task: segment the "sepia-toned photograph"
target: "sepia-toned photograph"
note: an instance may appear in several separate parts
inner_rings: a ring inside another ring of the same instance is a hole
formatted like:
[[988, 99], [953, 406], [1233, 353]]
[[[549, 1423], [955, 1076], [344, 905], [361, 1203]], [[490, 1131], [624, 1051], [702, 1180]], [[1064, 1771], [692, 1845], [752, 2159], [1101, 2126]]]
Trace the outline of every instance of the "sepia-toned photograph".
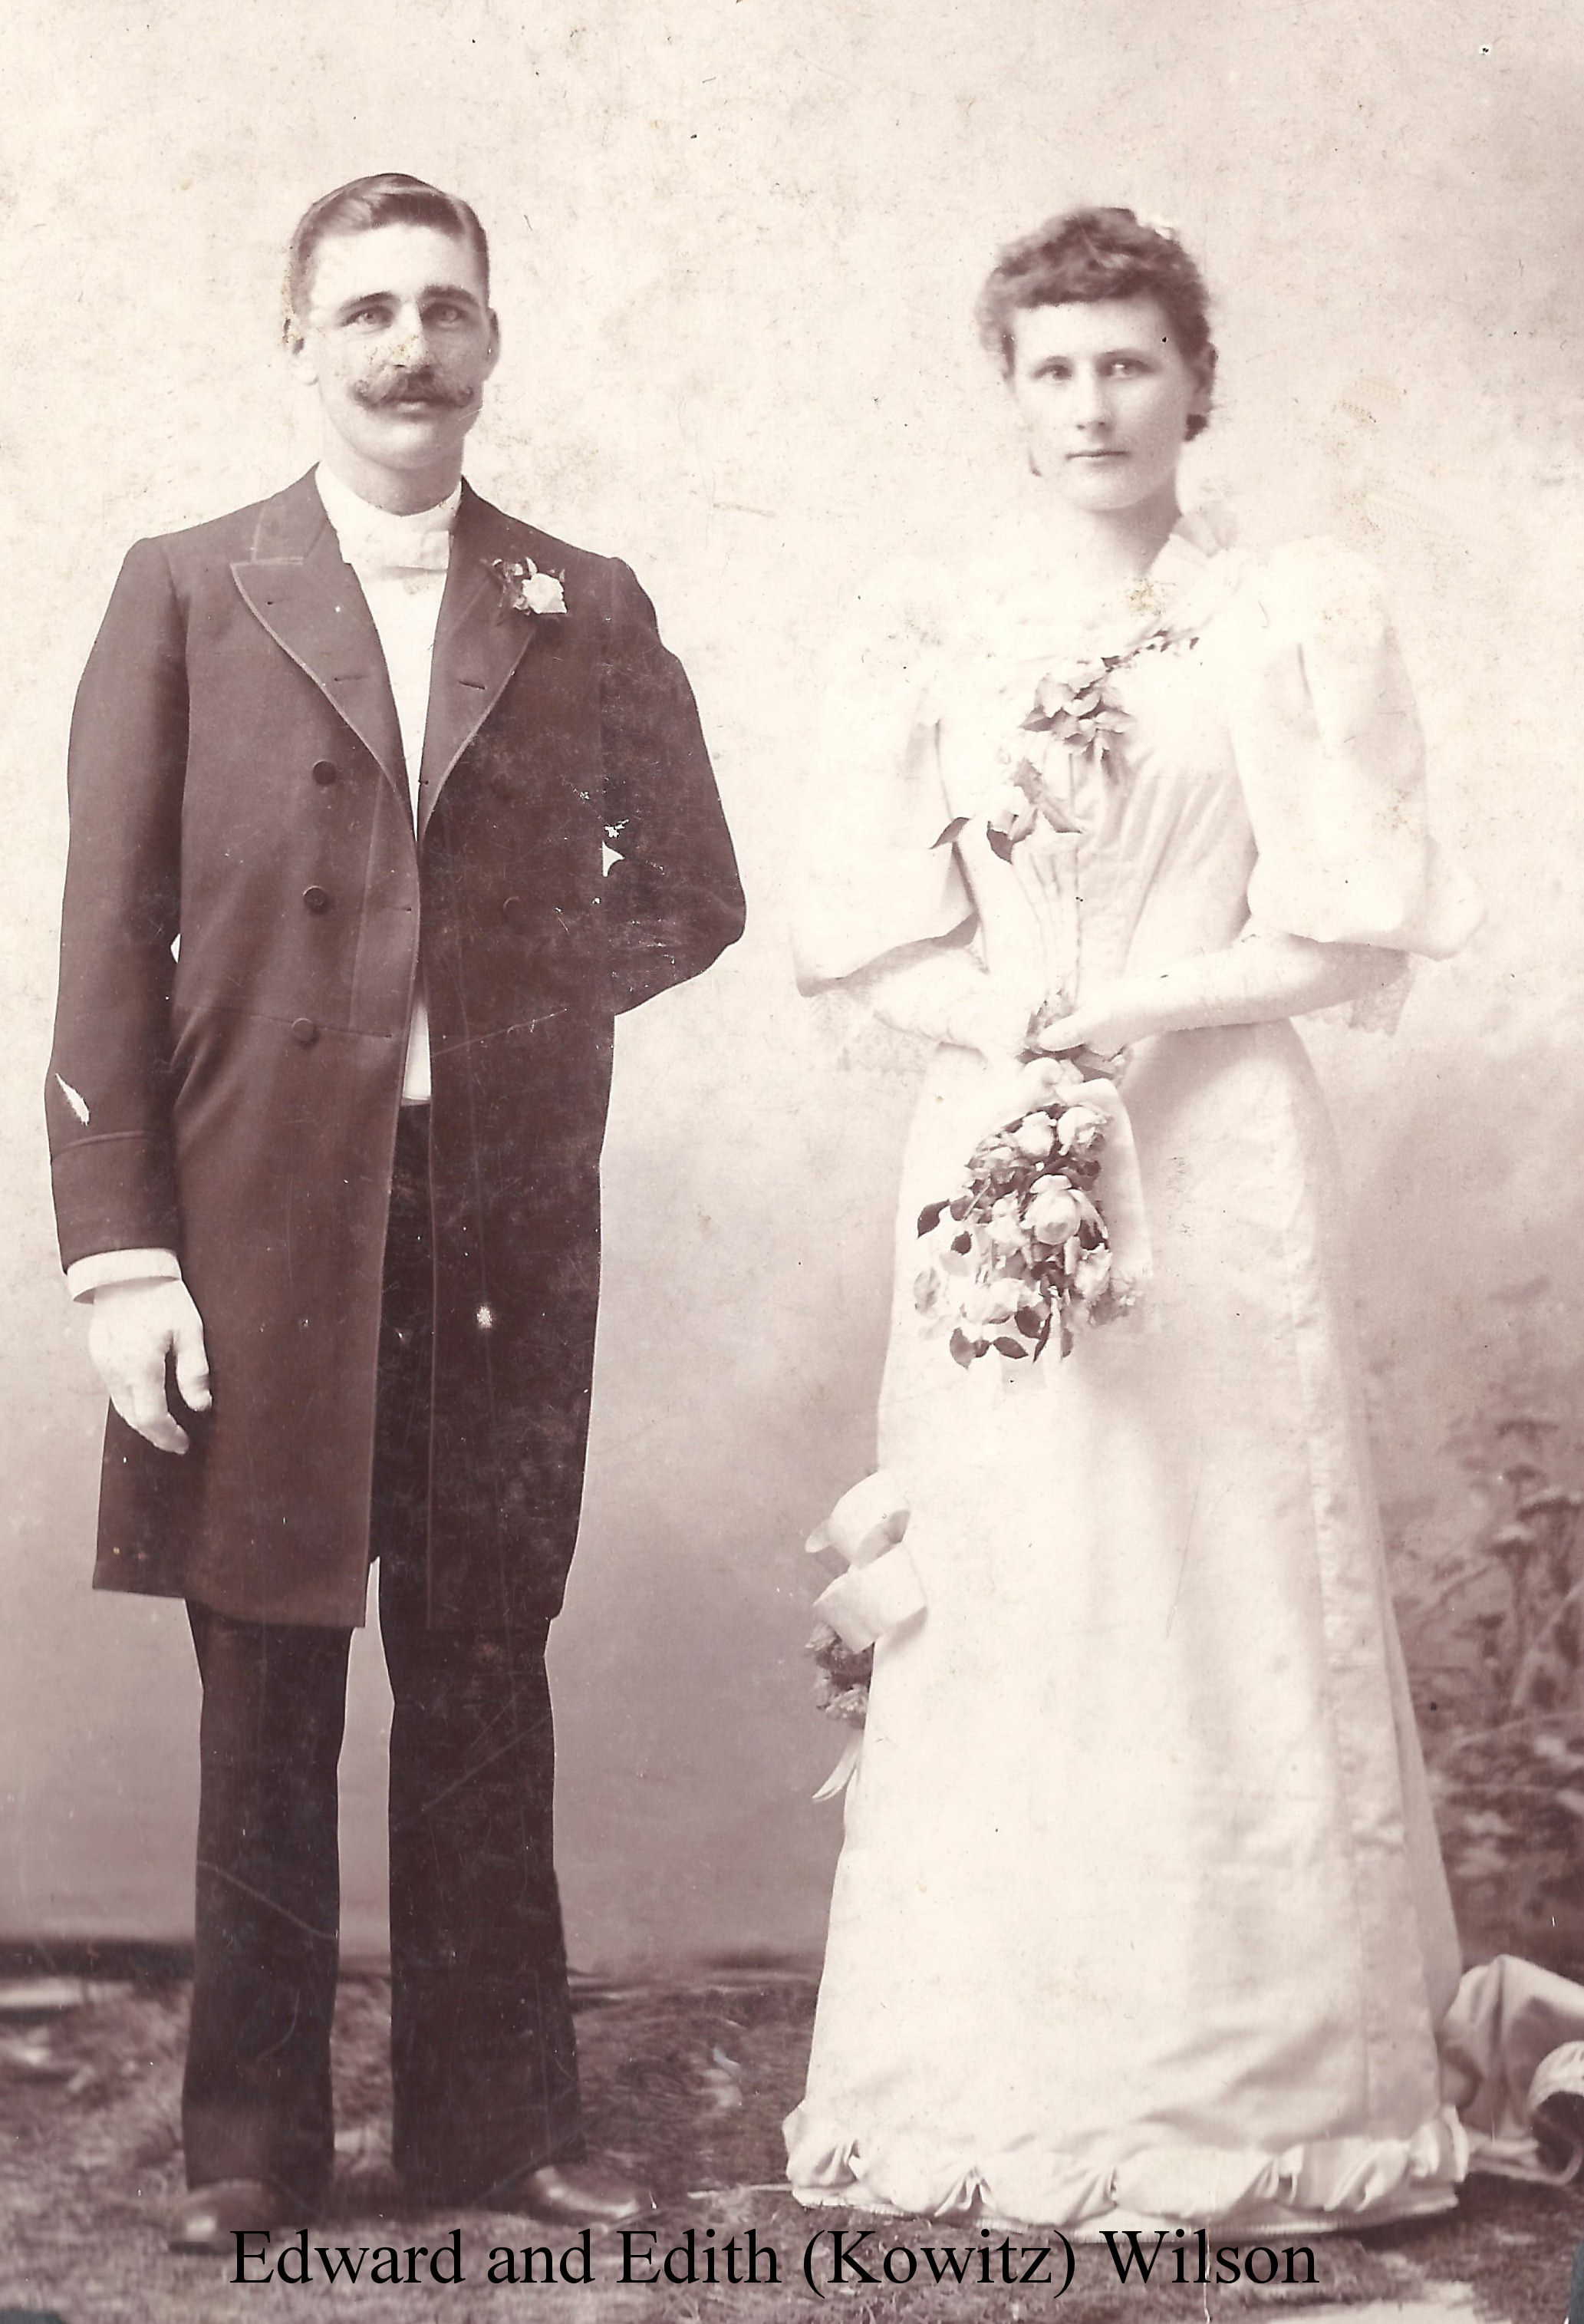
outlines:
[[226, 2324], [336, 2312], [378, 2324], [788, 2324], [828, 2303], [852, 2324], [1176, 2324], [1288, 2312], [1359, 2324], [1584, 2324], [1584, 981], [1576, 936], [1584, 528], [1584, 21], [1568, 5], [1152, 0], [346, 0], [337, 8], [74, 0], [23, 12], [0, 62], [5, 687], [6, 1508], [0, 1631], [0, 2324]]

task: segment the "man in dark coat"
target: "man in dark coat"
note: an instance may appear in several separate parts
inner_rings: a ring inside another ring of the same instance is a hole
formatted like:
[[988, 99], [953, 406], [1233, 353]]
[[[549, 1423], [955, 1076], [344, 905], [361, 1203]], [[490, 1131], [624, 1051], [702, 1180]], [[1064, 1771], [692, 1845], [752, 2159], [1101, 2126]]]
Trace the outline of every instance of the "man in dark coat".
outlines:
[[598, 1175], [616, 1014], [704, 970], [741, 931], [742, 899], [689, 687], [631, 572], [502, 514], [460, 483], [461, 452], [499, 348], [483, 229], [466, 204], [393, 174], [343, 187], [308, 212], [292, 243], [288, 346], [322, 410], [319, 467], [272, 500], [132, 549], [82, 681], [70, 740], [71, 836], [49, 1111], [62, 1256], [109, 1393], [97, 1585], [186, 1600], [203, 1683], [195, 1987], [183, 2107], [189, 2194], [172, 2231], [179, 2247], [233, 2249], [232, 2233], [312, 2216], [333, 2163], [328, 2050], [337, 1929], [336, 1778], [348, 1646], [375, 1556], [393, 1711], [391, 1795], [394, 2148], [403, 2178], [436, 2203], [507, 2202], [556, 2221], [621, 2220], [642, 2207], [641, 2191], [584, 2152], [550, 1823], [553, 1755], [543, 1652], [575, 1542], [583, 1479], [598, 1280]]

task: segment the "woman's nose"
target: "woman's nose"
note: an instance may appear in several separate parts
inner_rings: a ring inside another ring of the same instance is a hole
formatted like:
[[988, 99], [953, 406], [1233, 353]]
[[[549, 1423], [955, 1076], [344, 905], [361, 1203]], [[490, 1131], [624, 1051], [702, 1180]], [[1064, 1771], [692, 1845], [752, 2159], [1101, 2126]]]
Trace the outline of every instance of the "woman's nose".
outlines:
[[1103, 424], [1109, 417], [1109, 406], [1104, 383], [1095, 373], [1078, 372], [1073, 378], [1070, 409], [1075, 423], [1082, 428]]

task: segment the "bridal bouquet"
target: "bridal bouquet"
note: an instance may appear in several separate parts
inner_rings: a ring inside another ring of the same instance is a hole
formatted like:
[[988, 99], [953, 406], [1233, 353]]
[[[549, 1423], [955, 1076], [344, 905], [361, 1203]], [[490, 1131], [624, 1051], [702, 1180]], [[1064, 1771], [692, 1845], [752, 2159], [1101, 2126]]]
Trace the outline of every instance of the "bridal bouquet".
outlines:
[[917, 1232], [929, 1245], [926, 1265], [916, 1279], [914, 1298], [921, 1315], [949, 1332], [950, 1352], [963, 1368], [992, 1351], [1013, 1360], [1037, 1360], [1054, 1337], [1063, 1358], [1071, 1352], [1078, 1323], [1105, 1323], [1136, 1305], [1149, 1268], [1136, 1157], [1121, 1097], [1110, 1080], [1088, 1080], [1073, 1065], [1071, 1084], [1053, 1099], [994, 1130], [974, 1148], [957, 1191], [920, 1213]]

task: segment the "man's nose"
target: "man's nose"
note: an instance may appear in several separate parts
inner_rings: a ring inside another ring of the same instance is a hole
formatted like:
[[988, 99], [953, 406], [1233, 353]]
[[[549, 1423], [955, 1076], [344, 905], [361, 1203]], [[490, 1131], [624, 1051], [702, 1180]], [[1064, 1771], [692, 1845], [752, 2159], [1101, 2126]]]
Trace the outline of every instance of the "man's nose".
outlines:
[[386, 359], [392, 366], [414, 371], [428, 363], [432, 351], [422, 315], [414, 310], [401, 314], [393, 321], [384, 351]]

